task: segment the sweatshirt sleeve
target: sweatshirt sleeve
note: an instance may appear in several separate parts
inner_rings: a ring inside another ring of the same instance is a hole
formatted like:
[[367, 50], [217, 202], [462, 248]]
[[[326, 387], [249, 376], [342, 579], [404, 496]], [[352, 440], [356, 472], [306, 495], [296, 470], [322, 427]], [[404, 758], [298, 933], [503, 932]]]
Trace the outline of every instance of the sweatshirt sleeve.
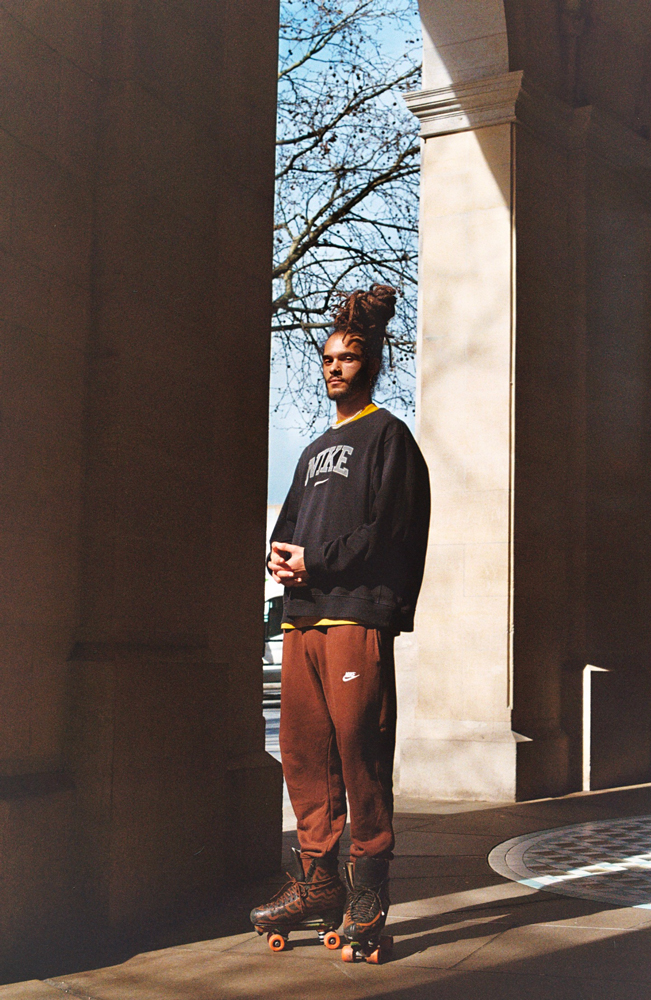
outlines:
[[[302, 461], [299, 460], [290, 489], [285, 500], [270, 538], [270, 542], [292, 542], [297, 521], [301, 490], [302, 474]], [[270, 550], [267, 555], [265, 564], [268, 571], [268, 564], [271, 554]]]
[[306, 545], [304, 559], [308, 574], [313, 578], [332, 577], [354, 570], [392, 550], [410, 551], [415, 554], [424, 551], [429, 524], [430, 493], [427, 466], [417, 445], [406, 426], [385, 439], [382, 453], [379, 484], [372, 502], [369, 520], [352, 531], [319, 545]]

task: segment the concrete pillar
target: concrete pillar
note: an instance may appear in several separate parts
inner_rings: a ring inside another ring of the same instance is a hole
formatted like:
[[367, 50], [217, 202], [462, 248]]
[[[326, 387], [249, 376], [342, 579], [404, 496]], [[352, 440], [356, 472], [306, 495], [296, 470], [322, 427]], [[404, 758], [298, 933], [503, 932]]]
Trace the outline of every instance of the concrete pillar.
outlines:
[[[633, 703], [643, 702], [648, 676], [639, 626], [623, 629], [626, 608], [649, 607], [648, 576], [634, 570], [637, 584], [628, 583], [617, 555], [625, 544], [633, 568], [644, 560], [635, 551], [634, 516], [607, 520], [604, 508], [617, 496], [618, 509], [648, 509], [649, 486], [640, 472], [646, 447], [638, 431], [646, 419], [641, 336], [648, 309], [643, 283], [650, 280], [644, 245], [651, 179], [651, 143], [604, 109], [579, 100], [577, 38], [585, 22], [555, 22], [546, 7], [530, 17], [512, 4], [508, 36], [502, 3], [449, 5], [427, 0], [421, 4], [425, 38], [425, 89], [406, 100], [421, 122], [422, 153], [418, 434], [430, 467], [433, 495], [430, 546], [415, 635], [399, 642], [400, 729], [397, 778], [401, 794], [420, 797], [507, 799], [559, 794], [581, 788], [583, 667], [609, 660], [615, 672], [609, 706], [598, 693], [611, 682], [599, 675], [594, 725], [601, 744], [593, 751], [601, 779], [648, 773], [649, 739]], [[600, 239], [601, 226], [614, 224], [627, 217], [627, 261], [639, 247], [626, 305], [615, 306], [601, 289], [621, 271], [622, 240]], [[635, 453], [624, 475], [611, 450], [615, 436], [624, 447], [624, 398], [637, 416], [627, 424]], [[636, 731], [626, 748], [609, 737], [607, 723]], [[622, 584], [611, 593], [603, 566], [617, 564]], [[545, 39], [545, 60], [531, 41]]]
[[280, 858], [282, 780], [279, 765], [265, 754], [261, 670], [266, 488], [267, 404], [278, 4], [261, 2], [143, 4], [129, 0], [80, 4], [3, 4], [0, 16], [4, 97], [0, 111], [2, 317], [2, 606], [0, 614], [0, 842], [0, 978], [12, 981], [90, 961], [105, 944], [212, 906], [224, 882], [273, 870]]
[[416, 634], [416, 663], [410, 670], [411, 697], [401, 701], [400, 789], [403, 794], [507, 799], [515, 795], [515, 738], [510, 729], [511, 643], [510, 635], [513, 327], [512, 126], [509, 120], [520, 77], [507, 74], [464, 92], [479, 106], [481, 129], [469, 128], [468, 111], [456, 90], [410, 96], [407, 101], [423, 122], [421, 218], [418, 435], [429, 465], [433, 494], [429, 550]]

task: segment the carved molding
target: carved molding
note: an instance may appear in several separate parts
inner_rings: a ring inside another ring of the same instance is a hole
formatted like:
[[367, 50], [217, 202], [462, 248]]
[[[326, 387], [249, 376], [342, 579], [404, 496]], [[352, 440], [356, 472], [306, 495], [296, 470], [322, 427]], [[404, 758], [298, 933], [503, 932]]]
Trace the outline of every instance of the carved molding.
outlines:
[[587, 133], [590, 123], [592, 107], [574, 108], [548, 93], [524, 78], [515, 103], [515, 120], [522, 125], [546, 140], [567, 149], [580, 149], [585, 146]]
[[426, 90], [403, 95], [409, 110], [421, 121], [421, 136], [425, 138], [515, 121], [515, 102], [521, 88], [522, 70], [434, 90]]
[[605, 160], [618, 169], [641, 171], [651, 170], [651, 141], [641, 137], [615, 118], [594, 105], [590, 105], [574, 108], [554, 97], [524, 78], [516, 102], [516, 122], [544, 139], [569, 151], [582, 151], [589, 152]]
[[651, 171], [651, 142], [626, 127], [613, 117], [593, 106], [590, 124], [586, 134], [588, 147], [597, 154], [619, 169], [630, 171]]
[[570, 151], [586, 151], [598, 156], [618, 169], [640, 171], [651, 170], [651, 141], [640, 136], [612, 116], [593, 105], [575, 108], [558, 99], [524, 77], [521, 70], [435, 90], [421, 91], [405, 95], [405, 101], [409, 109], [421, 122], [421, 137], [428, 139], [442, 135], [506, 123], [515, 123], [532, 131], [546, 141]]

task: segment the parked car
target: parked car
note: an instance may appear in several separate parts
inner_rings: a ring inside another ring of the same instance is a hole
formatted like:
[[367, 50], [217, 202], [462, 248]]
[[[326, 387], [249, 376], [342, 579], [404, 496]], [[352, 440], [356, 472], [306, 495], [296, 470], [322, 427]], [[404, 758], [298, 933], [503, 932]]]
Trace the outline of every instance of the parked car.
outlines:
[[268, 706], [279, 705], [280, 699], [282, 649], [282, 632], [281, 625], [283, 610], [283, 588], [270, 579], [265, 585], [264, 626], [263, 677], [263, 704]]

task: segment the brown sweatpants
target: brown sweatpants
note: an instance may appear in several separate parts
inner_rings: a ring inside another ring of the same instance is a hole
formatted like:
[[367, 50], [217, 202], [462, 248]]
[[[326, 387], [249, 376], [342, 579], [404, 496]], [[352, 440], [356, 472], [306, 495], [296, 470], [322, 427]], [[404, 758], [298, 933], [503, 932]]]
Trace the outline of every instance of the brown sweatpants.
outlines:
[[391, 858], [394, 845], [392, 775], [395, 744], [396, 706], [393, 633], [357, 625], [339, 625], [286, 631], [283, 643], [280, 744], [284, 774], [297, 821], [298, 838], [303, 858], [338, 853], [338, 843], [346, 823], [346, 791], [350, 809], [352, 857], [367, 855]]

